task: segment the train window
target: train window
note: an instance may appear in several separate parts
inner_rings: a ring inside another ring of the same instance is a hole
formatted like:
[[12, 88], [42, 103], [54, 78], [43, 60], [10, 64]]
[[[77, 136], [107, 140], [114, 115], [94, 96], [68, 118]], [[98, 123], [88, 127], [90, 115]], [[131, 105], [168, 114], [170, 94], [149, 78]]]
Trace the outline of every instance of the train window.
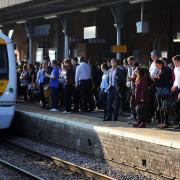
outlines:
[[8, 61], [7, 46], [4, 44], [0, 44], [0, 78], [7, 78], [8, 76], [9, 67], [8, 64], [9, 62]]

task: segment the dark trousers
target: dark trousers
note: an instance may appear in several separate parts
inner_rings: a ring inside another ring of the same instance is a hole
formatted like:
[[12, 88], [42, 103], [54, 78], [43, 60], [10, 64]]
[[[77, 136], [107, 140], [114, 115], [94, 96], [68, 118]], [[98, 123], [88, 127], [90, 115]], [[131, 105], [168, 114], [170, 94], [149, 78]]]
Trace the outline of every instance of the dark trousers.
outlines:
[[158, 124], [167, 124], [168, 122], [169, 114], [163, 110], [162, 106], [163, 102], [163, 100], [164, 100], [166, 99], [158, 98], [157, 99], [157, 104], [156, 115], [158, 120]]
[[27, 95], [28, 86], [21, 86], [22, 95], [24, 96], [24, 101], [27, 101], [28, 100]]
[[60, 84], [59, 87], [59, 102], [60, 100], [59, 104], [61, 108], [62, 107], [64, 106], [64, 88], [62, 84]]
[[120, 106], [120, 97], [118, 91], [117, 92], [116, 88], [112, 87], [109, 90], [109, 91], [107, 95], [107, 118], [110, 120], [117, 121], [118, 119], [119, 110]]
[[81, 80], [79, 83], [79, 88], [80, 96], [82, 107], [81, 107], [83, 111], [87, 111], [89, 107], [89, 110], [93, 110], [94, 108], [94, 101], [92, 95], [92, 81], [90, 80]]
[[80, 99], [79, 101], [80, 96], [79, 98], [79, 93], [78, 88], [77, 90], [74, 86], [72, 92], [72, 93], [74, 105], [74, 111], [79, 111], [79, 107]]
[[100, 108], [99, 95], [99, 87], [95, 86], [97, 87], [94, 87], [93, 92], [94, 98], [95, 96], [96, 103], [96, 107]]
[[178, 100], [177, 105], [177, 113], [176, 111], [177, 115], [178, 124], [180, 127], [180, 100]]
[[51, 101], [51, 108], [53, 108], [58, 109], [59, 95], [59, 89], [58, 88], [50, 87], [50, 91]]
[[101, 106], [102, 105], [104, 112], [104, 117], [102, 118], [106, 119], [107, 113], [107, 93], [103, 92], [100, 92], [99, 98], [99, 102]]
[[44, 109], [46, 105], [46, 100], [44, 94], [44, 90], [43, 85], [44, 84], [40, 83], [40, 96], [43, 106]]
[[64, 89], [64, 94], [63, 92], [64, 96], [64, 101], [65, 109], [68, 113], [69, 112], [71, 111], [72, 101], [72, 90], [73, 90], [71, 85], [66, 85]]

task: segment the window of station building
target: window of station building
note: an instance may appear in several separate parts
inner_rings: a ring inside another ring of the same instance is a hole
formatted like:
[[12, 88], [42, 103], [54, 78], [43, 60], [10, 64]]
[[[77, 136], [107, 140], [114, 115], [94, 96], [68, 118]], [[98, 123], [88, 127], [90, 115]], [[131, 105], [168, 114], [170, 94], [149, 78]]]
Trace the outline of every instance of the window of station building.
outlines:
[[56, 54], [55, 49], [49, 49], [49, 57], [51, 61], [55, 60], [56, 58], [55, 59]]
[[36, 55], [36, 62], [42, 63], [43, 59], [43, 48], [37, 48]]
[[8, 64], [8, 59], [7, 48], [5, 44], [0, 44], [0, 78], [3, 78], [8, 76], [9, 67]]

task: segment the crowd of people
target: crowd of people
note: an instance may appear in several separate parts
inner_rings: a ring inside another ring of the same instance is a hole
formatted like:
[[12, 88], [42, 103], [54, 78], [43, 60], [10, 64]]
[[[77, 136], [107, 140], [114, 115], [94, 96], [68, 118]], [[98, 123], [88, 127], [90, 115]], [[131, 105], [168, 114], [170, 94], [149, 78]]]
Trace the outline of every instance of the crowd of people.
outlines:
[[[26, 64], [19, 66], [17, 71], [18, 83], [18, 97], [23, 99], [25, 101], [32, 101], [39, 98], [43, 108], [53, 112], [58, 111], [59, 107], [65, 108], [63, 113], [68, 113], [81, 111], [88, 112], [94, 111], [96, 108], [105, 110], [104, 111], [103, 121], [117, 121], [120, 114], [124, 111], [131, 111], [133, 121], [131, 122], [133, 126], [141, 128], [146, 127], [146, 123], [156, 122], [159, 128], [165, 128], [172, 126], [175, 128], [180, 128], [180, 54], [173, 57], [172, 61], [169, 61], [165, 58], [160, 58], [160, 53], [155, 50], [151, 52], [151, 57], [152, 61], [149, 68], [139, 64], [132, 55], [123, 61], [112, 59], [103, 63], [99, 66], [82, 57], [79, 62], [77, 58], [67, 59], [63, 61], [50, 60], [48, 56], [44, 58], [43, 63], [39, 65]], [[171, 116], [174, 117], [173, 121], [169, 121]]]

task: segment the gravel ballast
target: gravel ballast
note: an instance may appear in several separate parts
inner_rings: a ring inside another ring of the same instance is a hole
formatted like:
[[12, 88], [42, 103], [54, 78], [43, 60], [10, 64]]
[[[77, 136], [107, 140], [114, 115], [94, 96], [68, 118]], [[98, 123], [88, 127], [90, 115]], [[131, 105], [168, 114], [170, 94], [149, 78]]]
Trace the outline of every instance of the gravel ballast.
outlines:
[[126, 173], [121, 170], [122, 169], [113, 168], [103, 162], [102, 159], [94, 158], [81, 153], [79, 153], [76, 151], [69, 150], [65, 149], [62, 147], [58, 147], [50, 145], [43, 144], [27, 139], [16, 137], [17, 138], [12, 138], [11, 141], [12, 142], [31, 149], [45, 154], [51, 156], [60, 158], [67, 161], [78, 165], [95, 171], [112, 177], [116, 179], [123, 180], [153, 180], [150, 178], [146, 177], [142, 175], [140, 176], [133, 173]]
[[22, 175], [21, 175], [14, 171], [10, 169], [8, 169], [8, 168], [1, 165], [0, 166], [0, 179], [3, 180], [23, 180], [21, 179], [26, 180], [28, 179], [24, 176]]
[[[36, 155], [29, 154], [29, 152], [24, 151], [17, 148], [12, 147], [5, 144], [1, 144], [0, 153], [0, 158], [5, 161], [14, 165], [37, 176], [42, 178], [43, 179], [55, 179], [62, 180], [60, 179], [67, 180], [87, 180], [91, 178], [84, 177], [83, 175], [82, 175], [75, 173], [72, 172], [62, 167], [58, 167], [51, 162], [44, 159]], [[5, 170], [5, 174], [1, 177], [1, 175], [0, 174], [0, 179], [11, 179], [11, 172], [9, 172], [9, 169], [5, 168], [8, 170], [7, 174]], [[25, 178], [21, 178], [19, 179], [23, 179]]]

